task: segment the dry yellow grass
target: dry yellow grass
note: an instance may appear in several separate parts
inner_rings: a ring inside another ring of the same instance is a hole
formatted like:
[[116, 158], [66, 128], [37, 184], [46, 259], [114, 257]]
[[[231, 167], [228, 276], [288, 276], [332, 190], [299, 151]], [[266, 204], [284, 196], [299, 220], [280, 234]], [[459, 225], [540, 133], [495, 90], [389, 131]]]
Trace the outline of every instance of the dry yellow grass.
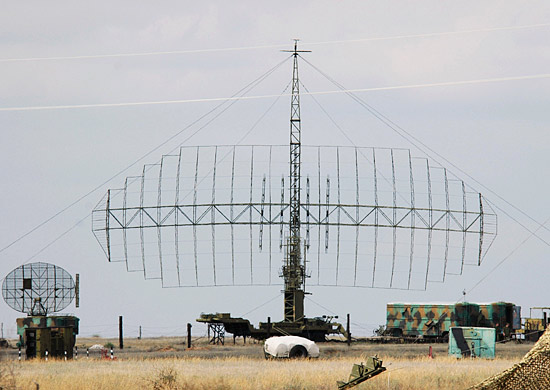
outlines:
[[[182, 389], [219, 389], [273, 389], [278, 390], [289, 389], [336, 389], [336, 380], [347, 379], [353, 363], [357, 363], [358, 359], [350, 357], [294, 361], [269, 361], [246, 357], [232, 357], [215, 359], [195, 358], [135, 359], [123, 359], [108, 361], [95, 359], [71, 361], [35, 361], [4, 363], [12, 366], [18, 389], [35, 389], [38, 382], [41, 390], [110, 390], [151, 389], [155, 390]], [[466, 388], [512, 365], [514, 361], [509, 359], [483, 360], [458, 360], [444, 356], [433, 359], [424, 358], [406, 359], [391, 357], [383, 358], [388, 371], [358, 386], [358, 390], [373, 389], [424, 389], [428, 388], [449, 389]]]

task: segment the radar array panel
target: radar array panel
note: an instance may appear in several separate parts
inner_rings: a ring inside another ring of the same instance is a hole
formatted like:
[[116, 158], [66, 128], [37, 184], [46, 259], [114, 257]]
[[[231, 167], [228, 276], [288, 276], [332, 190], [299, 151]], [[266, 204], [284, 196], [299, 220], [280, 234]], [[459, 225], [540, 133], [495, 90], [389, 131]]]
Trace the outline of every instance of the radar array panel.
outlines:
[[2, 294], [5, 301], [10, 307], [17, 311], [25, 313], [32, 316], [44, 316], [65, 309], [72, 301], [77, 293], [75, 284], [73, 278], [67, 271], [62, 268], [52, 264], [40, 262], [21, 265], [10, 272], [4, 279], [2, 285]]
[[[301, 146], [301, 176], [300, 229], [309, 285], [349, 286], [424, 290], [429, 282], [443, 282], [447, 275], [460, 275], [466, 265], [480, 265], [496, 234], [496, 215], [482, 197], [445, 169], [431, 164], [426, 158], [413, 157], [408, 149]], [[123, 188], [109, 190], [93, 211], [93, 232], [111, 262], [124, 262], [129, 271], [143, 272], [146, 279], [161, 279], [163, 287], [281, 284], [280, 271], [288, 236], [290, 215], [288, 145], [282, 146], [219, 146], [181, 147], [178, 154], [164, 156], [159, 164], [145, 165], [141, 176], [126, 178]]]

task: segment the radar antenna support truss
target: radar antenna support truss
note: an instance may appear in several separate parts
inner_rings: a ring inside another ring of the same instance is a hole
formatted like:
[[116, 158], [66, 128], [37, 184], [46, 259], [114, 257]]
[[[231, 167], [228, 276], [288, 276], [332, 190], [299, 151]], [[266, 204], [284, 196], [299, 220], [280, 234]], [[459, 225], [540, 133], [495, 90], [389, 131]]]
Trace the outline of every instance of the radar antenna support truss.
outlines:
[[293, 72], [291, 102], [290, 131], [290, 196], [289, 235], [287, 239], [285, 262], [281, 273], [284, 279], [284, 322], [296, 322], [304, 318], [305, 270], [305, 262], [302, 261], [301, 248], [302, 241], [301, 236], [300, 211], [301, 207], [301, 128], [298, 65], [298, 57], [300, 52], [307, 52], [297, 49], [298, 40], [295, 40], [293, 54]]
[[[411, 156], [409, 149], [400, 149], [302, 145], [298, 64], [301, 52], [294, 43], [293, 66], [289, 145], [253, 145], [181, 147], [178, 153], [163, 156], [159, 164], [146, 164], [141, 176], [127, 177], [123, 188], [109, 190], [92, 212], [92, 230], [110, 262], [125, 262], [128, 271], [143, 272], [146, 279], [160, 279], [163, 287], [259, 285], [280, 285], [284, 280], [284, 322], [295, 323], [304, 319], [304, 301], [306, 278], [309, 285], [425, 290], [429, 282], [444, 282], [446, 275], [461, 275], [465, 265], [479, 265], [497, 234], [496, 215], [483, 197], [441, 166], [432, 164], [427, 158]], [[282, 269], [270, 258], [278, 251], [283, 259]], [[253, 252], [253, 242], [258, 242], [258, 252]]]

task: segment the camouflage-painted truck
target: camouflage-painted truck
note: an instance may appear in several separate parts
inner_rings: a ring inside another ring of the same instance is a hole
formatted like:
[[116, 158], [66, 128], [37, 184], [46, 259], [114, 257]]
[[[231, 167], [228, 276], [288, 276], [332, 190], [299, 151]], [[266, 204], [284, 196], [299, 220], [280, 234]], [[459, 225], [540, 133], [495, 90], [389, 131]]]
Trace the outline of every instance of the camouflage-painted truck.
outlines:
[[480, 303], [473, 303], [466, 302], [453, 304], [387, 303], [387, 317], [384, 335], [406, 339], [408, 338], [447, 341], [450, 327], [468, 326], [473, 327], [490, 327], [495, 328], [499, 339], [508, 337], [521, 327], [521, 307], [508, 302]]
[[47, 353], [49, 357], [63, 357], [72, 358], [77, 335], [79, 330], [79, 318], [72, 316], [58, 315], [60, 316], [30, 316], [17, 319], [17, 331], [20, 338], [19, 346], [26, 349], [26, 358], [45, 358]]

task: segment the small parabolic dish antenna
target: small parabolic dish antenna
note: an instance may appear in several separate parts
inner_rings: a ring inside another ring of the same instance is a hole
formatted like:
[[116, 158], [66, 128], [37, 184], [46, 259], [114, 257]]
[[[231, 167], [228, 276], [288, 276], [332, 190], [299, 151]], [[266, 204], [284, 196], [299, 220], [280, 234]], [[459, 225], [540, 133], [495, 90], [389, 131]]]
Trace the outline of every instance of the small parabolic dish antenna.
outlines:
[[71, 303], [77, 293], [74, 280], [70, 274], [62, 268], [52, 264], [41, 262], [34, 262], [36, 263], [25, 264], [16, 268], [5, 277], [2, 286], [2, 294], [3, 298], [8, 305], [15, 310], [33, 316], [43, 316], [63, 310]]

